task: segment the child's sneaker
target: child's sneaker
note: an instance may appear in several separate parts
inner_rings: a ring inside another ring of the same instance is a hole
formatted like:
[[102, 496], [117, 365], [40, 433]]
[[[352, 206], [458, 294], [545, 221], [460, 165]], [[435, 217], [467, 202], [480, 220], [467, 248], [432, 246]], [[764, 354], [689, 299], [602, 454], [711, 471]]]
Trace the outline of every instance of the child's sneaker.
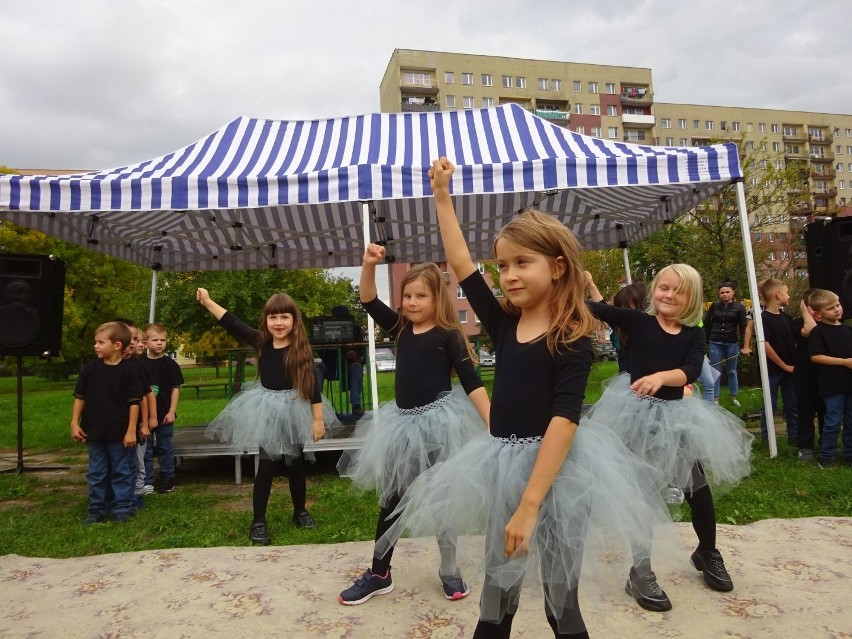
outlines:
[[339, 602], [344, 605], [358, 605], [365, 602], [375, 595], [381, 595], [390, 593], [394, 588], [390, 568], [384, 576], [374, 574], [369, 568], [351, 587], [341, 592], [338, 598]]
[[145, 484], [141, 490], [140, 494], [144, 496], [153, 494], [155, 492], [154, 487], [154, 486], [149, 484]]
[[462, 578], [459, 570], [456, 570], [454, 574], [448, 576], [439, 574], [446, 599], [453, 601], [462, 599], [468, 596], [470, 592], [469, 588], [465, 583]]
[[266, 522], [264, 521], [260, 521], [251, 523], [249, 535], [250, 541], [255, 544], [264, 545], [269, 545], [271, 541]]
[[170, 493], [174, 491], [176, 486], [174, 478], [162, 478], [158, 487], [155, 491], [160, 494], [165, 494]]
[[799, 461], [808, 462], [813, 462], [815, 459], [814, 454], [812, 449], [800, 449], [797, 456]]
[[292, 518], [294, 525], [300, 528], [315, 528], [318, 524], [306, 509], [293, 514]]

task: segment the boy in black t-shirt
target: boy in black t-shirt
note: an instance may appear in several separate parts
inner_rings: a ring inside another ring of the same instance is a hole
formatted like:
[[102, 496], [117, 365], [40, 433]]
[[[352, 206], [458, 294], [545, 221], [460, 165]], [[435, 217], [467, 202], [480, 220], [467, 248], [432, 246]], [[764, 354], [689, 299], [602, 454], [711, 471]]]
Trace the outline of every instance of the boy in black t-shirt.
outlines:
[[[782, 307], [789, 305], [789, 288], [779, 279], [770, 278], [761, 283], [759, 290], [766, 309], [760, 314], [764, 332], [771, 402], [774, 415], [777, 405], [777, 396], [780, 389], [784, 406], [788, 443], [797, 446], [797, 424], [796, 397], [793, 376], [796, 350], [795, 331], [792, 318], [782, 311]], [[765, 442], [768, 434], [765, 411], [761, 411], [761, 436]]]
[[815, 461], [814, 451], [815, 435], [814, 418], [816, 417], [820, 435], [823, 429], [825, 413], [825, 405], [819, 391], [819, 385], [817, 380], [816, 365], [811, 362], [808, 351], [809, 335], [817, 323], [819, 316], [810, 306], [809, 301], [813, 289], [806, 291], [800, 303], [800, 317], [793, 320], [796, 342], [796, 356], [793, 377], [796, 394], [798, 447], [798, 460], [806, 462]]
[[843, 457], [845, 463], [852, 464], [852, 328], [842, 323], [843, 310], [837, 295], [830, 291], [818, 289], [811, 293], [809, 300], [811, 308], [819, 314], [821, 321], [809, 334], [809, 354], [816, 367], [820, 393], [825, 402], [826, 411], [819, 455], [819, 466], [826, 469], [835, 463], [837, 454], [837, 441], [842, 429]]
[[122, 351], [130, 342], [131, 336], [129, 328], [117, 322], [109, 322], [96, 328], [94, 348], [98, 359], [85, 366], [81, 372], [74, 391], [74, 402], [71, 423], [71, 435], [74, 440], [87, 443], [89, 456], [87, 479], [89, 497], [88, 512], [85, 523], [95, 523], [107, 520], [111, 509], [116, 522], [126, 522], [135, 513], [134, 494], [136, 432], [140, 401], [146, 390], [137, 370], [122, 357]]
[[157, 425], [153, 432], [153, 446], [148, 445], [146, 465], [153, 474], [153, 456], [159, 458], [160, 478], [157, 493], [171, 493], [175, 487], [175, 466], [172, 440], [180, 389], [184, 381], [180, 367], [173, 359], [165, 354], [168, 337], [168, 330], [160, 324], [149, 324], [145, 330], [147, 341], [147, 356], [143, 361], [156, 396]]

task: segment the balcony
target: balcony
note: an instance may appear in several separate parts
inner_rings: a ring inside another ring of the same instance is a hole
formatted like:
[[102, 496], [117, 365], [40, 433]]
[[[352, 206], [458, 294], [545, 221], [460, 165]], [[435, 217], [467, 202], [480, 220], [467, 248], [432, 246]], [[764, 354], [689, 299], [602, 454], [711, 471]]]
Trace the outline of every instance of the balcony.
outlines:
[[400, 88], [404, 94], [419, 95], [437, 95], [439, 91], [438, 83], [433, 80], [408, 80], [405, 78], [400, 79]]
[[536, 109], [532, 112], [538, 117], [544, 119], [563, 122], [567, 123], [570, 119], [570, 112], [558, 110]]
[[828, 169], [821, 172], [820, 171], [812, 170], [810, 172], [810, 177], [816, 179], [828, 180], [832, 180], [836, 178], [836, 172], [832, 169]]
[[625, 127], [629, 126], [637, 128], [652, 128], [655, 124], [655, 116], [651, 114], [636, 114], [622, 113], [622, 123]]
[[815, 188], [811, 190], [815, 197], [835, 197], [837, 194], [837, 189], [833, 187], [822, 189]]
[[629, 106], [650, 106], [653, 102], [653, 95], [647, 87], [630, 87], [622, 86], [621, 91], [621, 99], [622, 105]]
[[800, 149], [795, 150], [785, 149], [784, 152], [784, 156], [787, 161], [806, 161], [809, 157], [807, 151]]
[[810, 144], [825, 145], [831, 144], [833, 141], [833, 136], [829, 134], [824, 135], [826, 136], [820, 136], [808, 135], [808, 141]]
[[806, 202], [800, 202], [793, 206], [790, 211], [790, 215], [795, 216], [807, 217], [814, 214], [814, 210], [811, 204]]
[[401, 112], [433, 112], [440, 111], [440, 105], [436, 103], [430, 104], [424, 104], [401, 102]]
[[834, 157], [833, 153], [826, 153], [822, 154], [811, 152], [809, 156], [811, 162], [834, 162]]
[[797, 131], [798, 132], [792, 133], [782, 133], [782, 139], [784, 143], [804, 143], [808, 141], [808, 137], [805, 133], [801, 133]]

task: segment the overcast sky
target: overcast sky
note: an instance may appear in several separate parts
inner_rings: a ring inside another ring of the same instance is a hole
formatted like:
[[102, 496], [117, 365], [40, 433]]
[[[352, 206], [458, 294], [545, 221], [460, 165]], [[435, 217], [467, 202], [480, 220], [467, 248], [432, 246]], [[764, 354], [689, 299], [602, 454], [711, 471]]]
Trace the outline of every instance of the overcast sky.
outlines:
[[652, 68], [656, 101], [852, 113], [852, 84], [844, 76], [852, 67], [852, 5], [844, 0], [751, 0], [600, 0], [580, 3], [569, 0], [461, 0], [455, 3], [370, 0], [358, 3], [335, 0], [171, 0], [31, 0], [3, 3], [0, 24], [3, 60], [0, 64], [0, 164], [17, 168], [107, 169], [156, 157], [193, 142], [240, 115], [278, 119], [318, 118], [378, 111], [380, 80], [395, 47]]

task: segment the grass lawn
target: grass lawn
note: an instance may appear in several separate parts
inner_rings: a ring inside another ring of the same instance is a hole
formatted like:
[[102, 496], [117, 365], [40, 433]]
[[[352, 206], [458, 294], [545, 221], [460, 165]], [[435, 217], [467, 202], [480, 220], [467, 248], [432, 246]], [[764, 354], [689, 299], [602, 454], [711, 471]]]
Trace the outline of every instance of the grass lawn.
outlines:
[[[251, 515], [251, 482], [234, 486], [232, 458], [187, 459], [178, 474], [178, 488], [173, 494], [148, 496], [146, 509], [127, 524], [108, 523], [91, 526], [82, 525], [86, 509], [86, 449], [70, 440], [69, 429], [73, 382], [56, 383], [24, 378], [24, 424], [25, 466], [32, 467], [45, 463], [70, 465], [71, 471], [0, 474], [0, 554], [14, 553], [28, 556], [69, 557], [147, 549], [248, 545], [247, 530]], [[781, 435], [777, 459], [769, 459], [767, 446], [755, 444], [753, 473], [741, 485], [716, 501], [719, 523], [744, 524], [763, 519], [818, 516], [852, 516], [852, 468], [843, 467], [822, 471], [814, 464], [799, 463]], [[308, 505], [319, 524], [314, 530], [299, 530], [290, 523], [291, 506], [285, 477], [276, 478], [269, 507], [268, 521], [274, 544], [331, 543], [372, 539], [378, 509], [374, 493], [358, 494], [351, 491], [349, 480], [338, 477], [335, 468], [338, 453], [323, 453], [308, 471]], [[16, 461], [16, 379], [3, 376], [0, 380], [0, 468], [14, 468]], [[185, 391], [179, 407], [179, 426], [206, 423], [227, 403], [222, 393]], [[600, 397], [603, 381], [615, 373], [615, 363], [595, 364], [587, 389], [586, 401], [592, 403]], [[742, 389], [739, 397], [744, 406], [739, 411], [753, 412], [760, 409], [760, 389]], [[380, 373], [378, 382], [380, 402], [392, 398], [393, 373]], [[215, 381], [213, 369], [185, 369], [186, 381]], [[489, 391], [492, 377], [487, 369], [483, 372]], [[252, 475], [248, 460], [243, 468], [246, 479]], [[722, 404], [731, 409], [724, 395]]]

